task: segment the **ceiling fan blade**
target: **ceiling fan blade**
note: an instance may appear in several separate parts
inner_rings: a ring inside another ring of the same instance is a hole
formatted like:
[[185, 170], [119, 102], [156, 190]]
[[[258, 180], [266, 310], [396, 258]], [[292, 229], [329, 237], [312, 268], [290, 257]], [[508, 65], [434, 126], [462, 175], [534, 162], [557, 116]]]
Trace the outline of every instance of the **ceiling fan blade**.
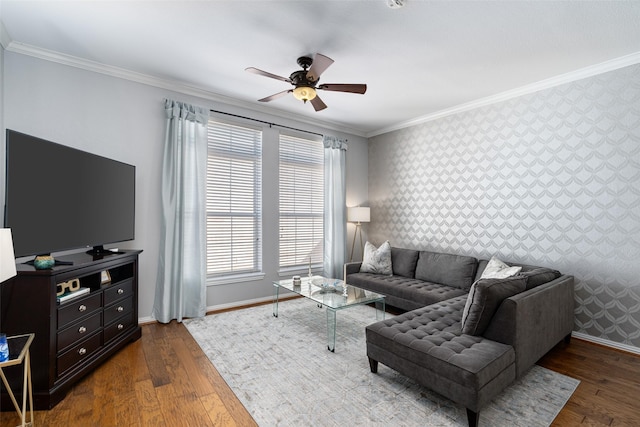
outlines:
[[318, 80], [320, 76], [334, 61], [330, 58], [321, 54], [316, 53], [313, 60], [311, 66], [307, 72], [307, 78], [314, 82]]
[[272, 95], [258, 100], [260, 102], [268, 102], [277, 99], [286, 95], [289, 93], [293, 92], [293, 90], [289, 89], [291, 90], [286, 90]]
[[328, 107], [327, 106], [322, 100], [321, 100], [319, 96], [317, 96], [311, 100], [310, 101], [316, 112], [320, 111]]
[[364, 94], [367, 89], [367, 84], [321, 84], [316, 88], [319, 89], [330, 91], [348, 92], [353, 93]]
[[263, 76], [272, 78], [274, 79], [291, 83], [290, 79], [273, 74], [253, 67], [250, 67], [245, 69], [245, 71], [255, 74]]

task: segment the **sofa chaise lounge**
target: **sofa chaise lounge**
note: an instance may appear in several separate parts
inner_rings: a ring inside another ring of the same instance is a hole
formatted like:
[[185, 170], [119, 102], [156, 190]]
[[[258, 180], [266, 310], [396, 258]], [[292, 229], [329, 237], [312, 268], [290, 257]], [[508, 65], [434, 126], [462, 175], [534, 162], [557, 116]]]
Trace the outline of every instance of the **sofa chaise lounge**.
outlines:
[[366, 327], [367, 354], [372, 372], [376, 373], [380, 362], [465, 407], [470, 427], [478, 424], [480, 409], [516, 379], [520, 377], [541, 357], [563, 339], [568, 342], [574, 325], [574, 278], [548, 268], [520, 264], [521, 270], [514, 276], [500, 279], [482, 278], [489, 261], [466, 256], [391, 247], [392, 275], [360, 272], [360, 263], [350, 263], [345, 266], [346, 283], [387, 295], [387, 304], [409, 311], [395, 317], [374, 323]]

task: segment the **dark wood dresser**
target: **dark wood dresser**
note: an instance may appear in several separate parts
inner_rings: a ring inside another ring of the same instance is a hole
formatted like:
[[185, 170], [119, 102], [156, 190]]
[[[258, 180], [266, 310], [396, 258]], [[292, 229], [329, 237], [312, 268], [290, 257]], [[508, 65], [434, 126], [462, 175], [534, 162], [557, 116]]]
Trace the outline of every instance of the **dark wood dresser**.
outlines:
[[[72, 265], [57, 265], [47, 270], [37, 270], [31, 265], [17, 264], [18, 275], [0, 286], [0, 330], [10, 336], [35, 332], [35, 338], [31, 346], [31, 360], [34, 409], [50, 409], [63, 399], [73, 384], [127, 344], [140, 338], [141, 330], [138, 324], [138, 255], [143, 251], [129, 250], [102, 256], [94, 256], [84, 253], [60, 256], [60, 260], [73, 262]], [[81, 287], [88, 288], [90, 292], [59, 304], [56, 297], [57, 285], [78, 278]], [[22, 379], [19, 369], [8, 373], [9, 382], [19, 384]], [[0, 404], [2, 408], [13, 409], [9, 396], [3, 391]]]

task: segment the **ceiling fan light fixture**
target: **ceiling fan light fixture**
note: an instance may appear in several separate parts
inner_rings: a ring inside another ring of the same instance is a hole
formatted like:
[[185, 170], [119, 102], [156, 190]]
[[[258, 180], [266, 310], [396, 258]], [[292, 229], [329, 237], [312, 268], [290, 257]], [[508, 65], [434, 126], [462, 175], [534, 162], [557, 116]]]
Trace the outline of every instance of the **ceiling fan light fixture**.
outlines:
[[297, 87], [293, 90], [293, 94], [295, 98], [302, 101], [306, 103], [308, 101], [313, 100], [316, 96], [316, 92], [314, 88], [305, 86], [299, 86], [301, 87]]

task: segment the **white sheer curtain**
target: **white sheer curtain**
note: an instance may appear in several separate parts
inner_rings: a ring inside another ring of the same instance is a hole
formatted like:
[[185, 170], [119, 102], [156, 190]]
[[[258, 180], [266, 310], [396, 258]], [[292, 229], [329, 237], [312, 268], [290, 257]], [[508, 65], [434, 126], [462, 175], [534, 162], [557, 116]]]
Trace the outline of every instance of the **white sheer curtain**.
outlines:
[[325, 191], [324, 206], [324, 260], [323, 265], [325, 277], [343, 279], [343, 268], [346, 258], [346, 190], [345, 170], [347, 141], [331, 136], [324, 136], [323, 140], [324, 146], [324, 187]]
[[206, 128], [209, 113], [207, 109], [171, 100], [165, 100], [166, 126], [162, 172], [162, 227], [160, 231], [160, 246], [155, 299], [152, 313], [155, 319], [166, 324], [175, 318], [180, 323], [184, 317], [203, 317], [206, 313], [205, 286], [206, 274], [205, 190], [207, 145]]

